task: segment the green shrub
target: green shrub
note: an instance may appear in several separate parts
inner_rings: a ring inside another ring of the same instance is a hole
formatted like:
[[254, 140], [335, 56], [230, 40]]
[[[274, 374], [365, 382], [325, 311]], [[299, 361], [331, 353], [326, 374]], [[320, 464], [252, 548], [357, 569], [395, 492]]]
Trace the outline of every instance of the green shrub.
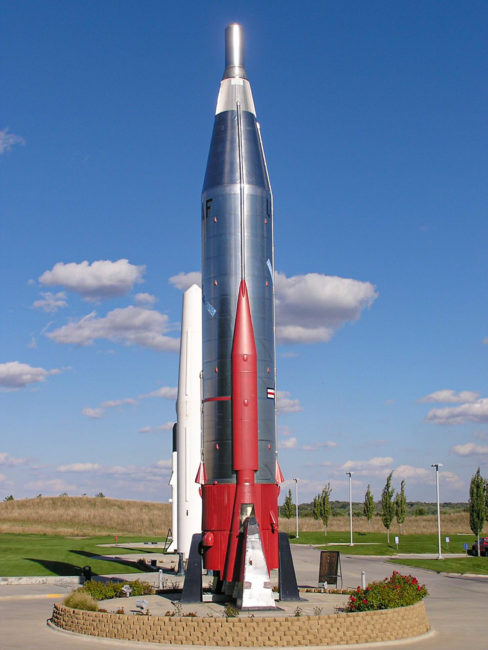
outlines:
[[137, 580], [129, 582], [128, 583], [132, 588], [131, 596], [137, 596], [154, 594], [155, 591], [153, 587], [148, 583], [137, 579]]
[[420, 585], [417, 579], [411, 575], [405, 576], [394, 571], [390, 578], [386, 578], [381, 582], [371, 582], [364, 590], [359, 587], [350, 597], [346, 609], [347, 612], [353, 612], [386, 609], [409, 606], [423, 599], [428, 593], [424, 585]]
[[125, 594], [122, 589], [127, 584], [132, 588], [131, 596], [138, 596], [152, 594], [154, 593], [154, 589], [149, 583], [138, 580], [133, 581], [119, 582], [109, 581], [104, 583], [97, 581], [92, 580], [85, 582], [83, 589], [95, 599], [100, 600], [125, 597]]
[[79, 588], [71, 593], [64, 599], [63, 603], [68, 607], [75, 609], [94, 611], [98, 611], [98, 605], [95, 599], [88, 593], [83, 588]]
[[233, 605], [229, 603], [225, 605], [225, 609], [224, 610], [223, 615], [225, 618], [229, 618], [238, 617], [240, 613], [240, 610], [233, 606]]

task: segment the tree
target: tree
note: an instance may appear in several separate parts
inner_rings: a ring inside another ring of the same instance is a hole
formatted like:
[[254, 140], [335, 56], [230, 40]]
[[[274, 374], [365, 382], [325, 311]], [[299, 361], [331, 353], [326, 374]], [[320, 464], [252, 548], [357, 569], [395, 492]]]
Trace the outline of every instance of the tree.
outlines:
[[372, 494], [370, 489], [370, 485], [368, 484], [366, 493], [365, 494], [363, 509], [363, 514], [367, 519], [369, 529], [371, 526], [371, 520], [374, 515], [375, 506], [373, 494]]
[[4, 499], [4, 502], [13, 501], [14, 499], [13, 495], [12, 494], [8, 496], [7, 495]]
[[294, 506], [292, 498], [292, 492], [290, 488], [288, 494], [285, 499], [284, 503], [281, 509], [282, 516], [289, 520], [294, 514]]
[[401, 484], [400, 492], [396, 494], [395, 503], [395, 515], [400, 528], [400, 534], [402, 531], [402, 524], [404, 523], [406, 516], [407, 506], [405, 492], [405, 481], [402, 479]]
[[382, 497], [381, 501], [382, 505], [382, 520], [383, 524], [387, 530], [387, 543], [390, 543], [389, 535], [390, 527], [394, 517], [395, 509], [393, 500], [395, 491], [391, 486], [392, 475], [392, 471], [387, 478], [385, 486], [382, 492]]
[[106, 496], [102, 493], [104, 492], [100, 492], [95, 495], [95, 496], [100, 498], [104, 498]]
[[329, 482], [326, 487], [324, 487], [321, 493], [314, 498], [313, 503], [313, 508], [312, 513], [315, 520], [321, 520], [324, 526], [324, 535], [327, 535], [327, 527], [329, 518], [331, 514], [330, 496], [332, 489]]
[[477, 548], [478, 556], [480, 556], [480, 550], [479, 537], [484, 525], [486, 518], [485, 485], [484, 480], [480, 473], [480, 467], [471, 479], [469, 497], [469, 518], [471, 530], [477, 536]]

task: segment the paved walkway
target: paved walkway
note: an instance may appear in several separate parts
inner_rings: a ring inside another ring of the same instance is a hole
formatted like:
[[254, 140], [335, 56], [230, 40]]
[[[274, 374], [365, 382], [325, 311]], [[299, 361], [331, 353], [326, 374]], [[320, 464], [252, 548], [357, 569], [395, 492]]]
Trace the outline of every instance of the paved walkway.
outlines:
[[[341, 555], [344, 587], [355, 587], [360, 584], [361, 570], [365, 570], [367, 582], [387, 577], [394, 569], [415, 574], [421, 582], [425, 582], [430, 594], [426, 601], [428, 616], [435, 634], [416, 641], [368, 645], [372, 648], [401, 646], [407, 648], [423, 650], [458, 650], [462, 648], [487, 647], [486, 604], [488, 600], [488, 581], [482, 577], [448, 576], [387, 563], [385, 558], [348, 556], [346, 552]], [[0, 586], [0, 647], [4, 650], [53, 650], [88, 650], [134, 648], [156, 648], [161, 646], [74, 636], [46, 627], [46, 621], [51, 615], [53, 602], [61, 600], [71, 588], [60, 583], [53, 585], [14, 585]], [[311, 547], [299, 546], [292, 549], [299, 584], [317, 586], [319, 552]], [[143, 574], [140, 578], [158, 580], [157, 574]], [[137, 574], [129, 574], [132, 580]], [[189, 648], [181, 646], [182, 650], [189, 650]]]

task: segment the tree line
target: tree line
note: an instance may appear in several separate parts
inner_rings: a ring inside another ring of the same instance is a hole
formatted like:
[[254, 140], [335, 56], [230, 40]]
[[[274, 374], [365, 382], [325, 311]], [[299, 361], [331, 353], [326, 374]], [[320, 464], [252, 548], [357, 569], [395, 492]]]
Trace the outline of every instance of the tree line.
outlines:
[[[369, 484], [365, 493], [362, 509], [362, 513], [366, 518], [369, 524], [375, 515], [379, 515], [387, 532], [387, 543], [390, 543], [390, 531], [391, 525], [395, 519], [400, 526], [400, 534], [407, 515], [407, 502], [405, 490], [405, 479], [400, 482], [400, 490], [396, 491], [392, 486], [393, 471], [388, 476], [381, 495], [381, 511], [377, 513], [375, 500]], [[473, 476], [470, 483], [468, 507], [470, 526], [473, 533], [477, 536], [478, 546], [478, 556], [480, 552], [479, 538], [488, 517], [488, 480], [483, 478], [479, 468]], [[327, 526], [332, 513], [332, 507], [330, 497], [332, 490], [329, 482], [319, 494], [314, 497], [312, 504], [311, 513], [315, 520], [320, 520], [324, 527], [324, 534], [327, 535]], [[280, 510], [280, 515], [288, 519], [295, 515], [295, 507], [290, 489]]]

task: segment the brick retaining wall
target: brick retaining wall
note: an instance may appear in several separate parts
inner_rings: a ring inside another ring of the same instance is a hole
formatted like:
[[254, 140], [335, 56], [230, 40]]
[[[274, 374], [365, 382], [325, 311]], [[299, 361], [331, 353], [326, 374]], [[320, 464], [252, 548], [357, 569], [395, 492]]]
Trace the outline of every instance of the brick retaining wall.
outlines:
[[417, 636], [427, 632], [430, 628], [423, 601], [408, 607], [385, 610], [317, 616], [283, 617], [251, 617], [245, 614], [235, 618], [145, 616], [94, 612], [72, 609], [60, 604], [54, 604], [52, 622], [58, 627], [72, 632], [102, 637], [166, 644], [251, 647], [258, 646], [284, 646], [335, 645], [387, 641]]

